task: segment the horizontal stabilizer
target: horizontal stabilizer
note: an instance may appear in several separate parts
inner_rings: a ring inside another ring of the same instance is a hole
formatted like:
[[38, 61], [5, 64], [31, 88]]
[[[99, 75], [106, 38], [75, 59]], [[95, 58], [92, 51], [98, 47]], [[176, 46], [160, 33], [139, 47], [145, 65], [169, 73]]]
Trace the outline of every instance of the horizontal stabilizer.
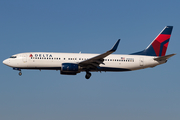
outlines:
[[161, 56], [163, 57], [154, 58], [154, 60], [159, 61], [166, 60], [175, 55], [177, 54], [169, 54], [171, 55]]

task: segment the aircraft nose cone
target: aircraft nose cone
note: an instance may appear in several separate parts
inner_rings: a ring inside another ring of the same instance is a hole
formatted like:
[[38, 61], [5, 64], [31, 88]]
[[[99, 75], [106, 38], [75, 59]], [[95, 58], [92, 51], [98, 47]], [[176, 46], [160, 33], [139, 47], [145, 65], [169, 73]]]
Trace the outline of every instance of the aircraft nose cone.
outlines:
[[8, 65], [9, 61], [7, 59], [3, 61], [3, 64]]

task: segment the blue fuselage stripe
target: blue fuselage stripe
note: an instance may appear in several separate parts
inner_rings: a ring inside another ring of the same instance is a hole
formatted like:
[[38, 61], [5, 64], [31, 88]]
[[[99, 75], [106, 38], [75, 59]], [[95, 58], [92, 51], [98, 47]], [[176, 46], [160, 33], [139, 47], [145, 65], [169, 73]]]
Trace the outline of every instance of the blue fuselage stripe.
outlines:
[[[97, 67], [97, 69], [90, 69], [90, 71], [98, 71], [96, 70], [101, 71], [132, 71], [130, 69], [120, 68], [104, 67]], [[61, 70], [61, 67], [25, 67], [21, 68], [17, 68], [13, 70], [19, 69], [17, 70], [22, 69], [35, 69], [48, 70]], [[84, 71], [83, 69], [82, 71]]]

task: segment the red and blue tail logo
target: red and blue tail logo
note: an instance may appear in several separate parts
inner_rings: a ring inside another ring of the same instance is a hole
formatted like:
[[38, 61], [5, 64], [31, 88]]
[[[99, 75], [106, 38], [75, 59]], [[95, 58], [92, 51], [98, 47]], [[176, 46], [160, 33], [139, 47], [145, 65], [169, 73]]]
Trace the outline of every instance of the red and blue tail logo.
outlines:
[[171, 35], [171, 31], [172, 33], [173, 26], [166, 26], [160, 33], [153, 41], [145, 50], [141, 51], [142, 52], [133, 53], [133, 55], [140, 55], [155, 56], [165, 56], [166, 52], [169, 42]]

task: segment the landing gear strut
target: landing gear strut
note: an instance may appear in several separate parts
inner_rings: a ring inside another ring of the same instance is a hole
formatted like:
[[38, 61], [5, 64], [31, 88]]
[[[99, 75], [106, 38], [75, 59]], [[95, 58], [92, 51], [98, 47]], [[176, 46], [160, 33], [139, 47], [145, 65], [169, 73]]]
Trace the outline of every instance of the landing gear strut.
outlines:
[[13, 70], [18, 70], [20, 72], [18, 73], [20, 77], [22, 74], [21, 69], [19, 68], [13, 68]]
[[88, 79], [91, 77], [91, 73], [88, 71], [86, 71], [86, 73], [85, 78]]

